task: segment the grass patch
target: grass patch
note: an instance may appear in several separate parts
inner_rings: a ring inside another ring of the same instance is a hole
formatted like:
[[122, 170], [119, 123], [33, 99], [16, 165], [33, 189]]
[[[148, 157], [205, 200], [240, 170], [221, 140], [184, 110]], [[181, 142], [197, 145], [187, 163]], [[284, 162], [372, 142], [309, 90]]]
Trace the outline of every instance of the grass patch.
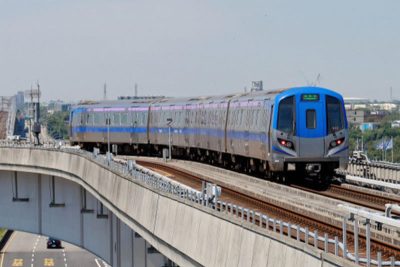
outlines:
[[6, 230], [4, 229], [0, 229], [0, 240], [1, 240], [6, 232]]

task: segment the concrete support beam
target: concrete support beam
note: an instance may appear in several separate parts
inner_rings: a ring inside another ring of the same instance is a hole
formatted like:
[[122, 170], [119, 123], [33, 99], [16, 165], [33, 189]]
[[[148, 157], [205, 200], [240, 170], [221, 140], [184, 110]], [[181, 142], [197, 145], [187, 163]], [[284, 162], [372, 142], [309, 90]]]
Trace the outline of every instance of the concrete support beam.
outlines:
[[[90, 159], [73, 153], [39, 149], [0, 148], [0, 190], [0, 207], [5, 209], [10, 219], [0, 217], [0, 226], [38, 233], [50, 234], [75, 244], [83, 246], [101, 257], [114, 266], [124, 266], [127, 259], [134, 259], [126, 266], [159, 266], [165, 259], [158, 251], [181, 266], [283, 266], [287, 264], [302, 266], [320, 266], [327, 263], [337, 266], [354, 266], [349, 262], [275, 233], [268, 232], [253, 224], [244, 222], [227, 214], [219, 213], [178, 197], [156, 191], [150, 187], [123, 175], [117, 173]], [[21, 189], [32, 201], [16, 205], [11, 203], [12, 190], [10, 183], [12, 171], [25, 172], [21, 179], [25, 182], [25, 189]], [[65, 207], [50, 207], [50, 194], [49, 185], [52, 176], [57, 176], [55, 193], [58, 201], [65, 203]], [[124, 224], [142, 237], [132, 239], [131, 253], [121, 250], [123, 244], [129, 243], [129, 239], [123, 238]], [[81, 213], [82, 205], [81, 186], [89, 193], [86, 199], [87, 209], [94, 209], [94, 213]], [[99, 218], [97, 215], [100, 201], [104, 206], [104, 211], [108, 216]], [[69, 224], [68, 231], [56, 227], [57, 223]], [[290, 254], [296, 261], [281, 256]], [[39, 182], [38, 173], [42, 177]]]

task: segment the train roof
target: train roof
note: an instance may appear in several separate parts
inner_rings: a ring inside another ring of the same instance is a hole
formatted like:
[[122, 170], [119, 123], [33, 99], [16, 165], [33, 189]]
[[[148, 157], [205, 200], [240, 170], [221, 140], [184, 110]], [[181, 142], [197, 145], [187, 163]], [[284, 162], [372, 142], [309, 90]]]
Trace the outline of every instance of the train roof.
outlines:
[[213, 102], [217, 101], [222, 102], [237, 98], [256, 98], [267, 98], [280, 93], [289, 89], [276, 89], [278, 90], [264, 91], [257, 91], [241, 93], [241, 92], [223, 95], [204, 96], [177, 98], [162, 97], [154, 99], [138, 99], [116, 100], [89, 101], [82, 101], [74, 107], [95, 107], [114, 106], [116, 105], [124, 107], [124, 106], [128, 107], [138, 105], [145, 105], [152, 104], [156, 105], [175, 104], [184, 103]]
[[85, 108], [108, 107], [118, 106], [119, 107], [124, 107], [147, 106], [151, 104], [155, 106], [174, 105], [188, 104], [211, 103], [223, 103], [230, 100], [234, 101], [236, 100], [240, 101], [247, 100], [263, 100], [274, 99], [278, 94], [280, 98], [293, 93], [301, 93], [311, 89], [317, 93], [326, 93], [339, 96], [341, 99], [341, 96], [337, 93], [328, 89], [317, 87], [293, 87], [291, 88], [285, 88], [281, 89], [246, 92], [241, 92], [223, 95], [176, 98], [162, 97], [147, 99], [149, 98], [143, 98], [122, 100], [100, 101], [90, 101], [82, 102], [75, 106], [75, 108]]

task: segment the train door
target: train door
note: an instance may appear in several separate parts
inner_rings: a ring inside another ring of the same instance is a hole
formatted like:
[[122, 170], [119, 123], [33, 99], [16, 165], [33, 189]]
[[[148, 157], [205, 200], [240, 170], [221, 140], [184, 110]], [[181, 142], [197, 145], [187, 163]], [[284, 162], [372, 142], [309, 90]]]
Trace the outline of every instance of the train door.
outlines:
[[84, 112], [80, 112], [79, 115], [79, 122], [80, 128], [77, 134], [77, 139], [81, 142], [85, 142], [84, 135], [86, 128], [86, 113]]
[[296, 104], [296, 128], [298, 139], [298, 153], [299, 157], [324, 157], [325, 153], [324, 138], [324, 134], [326, 130], [324, 121], [325, 115], [324, 103], [322, 97], [318, 94], [301, 94]]

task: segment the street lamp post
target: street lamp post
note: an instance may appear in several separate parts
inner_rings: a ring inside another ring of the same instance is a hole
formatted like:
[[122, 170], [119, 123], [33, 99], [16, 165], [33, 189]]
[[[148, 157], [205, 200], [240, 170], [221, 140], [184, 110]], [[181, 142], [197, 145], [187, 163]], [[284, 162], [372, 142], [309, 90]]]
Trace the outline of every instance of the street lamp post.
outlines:
[[106, 118], [107, 132], [107, 141], [108, 149], [108, 153], [110, 153], [110, 126], [111, 120], [109, 116], [109, 114]]
[[167, 125], [169, 128], [169, 132], [167, 133], [169, 133], [168, 137], [169, 141], [168, 139], [169, 145], [169, 152], [168, 154], [170, 162], [172, 158], [171, 140], [171, 125], [173, 121], [173, 119], [171, 118], [167, 118]]

